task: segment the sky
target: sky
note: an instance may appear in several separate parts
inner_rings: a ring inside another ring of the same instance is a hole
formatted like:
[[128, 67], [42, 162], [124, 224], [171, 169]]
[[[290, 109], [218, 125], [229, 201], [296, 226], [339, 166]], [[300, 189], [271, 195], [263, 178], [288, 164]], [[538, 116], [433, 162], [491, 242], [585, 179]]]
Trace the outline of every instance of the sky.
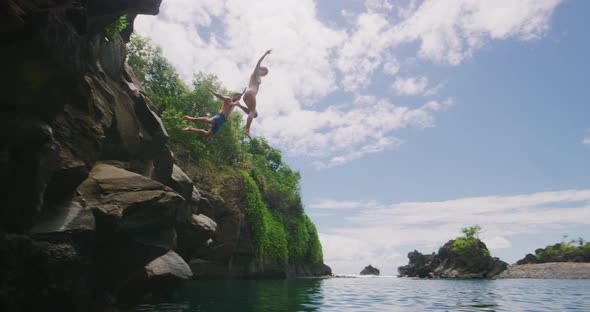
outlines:
[[494, 255], [511, 264], [538, 248], [564, 240], [583, 238], [590, 241], [590, 79], [590, 37], [586, 13], [590, 11], [590, 1], [574, 0], [401, 0], [257, 0], [177, 0], [163, 1], [159, 16], [139, 16], [135, 24], [136, 33], [151, 37], [187, 83], [199, 71], [215, 74], [228, 89], [242, 90], [257, 61], [268, 48], [273, 52], [262, 62], [271, 71], [263, 78], [257, 98], [259, 116], [252, 125], [251, 134], [268, 138], [271, 145], [282, 150], [284, 161], [302, 174], [301, 191], [306, 211], [318, 228], [326, 261], [336, 274], [356, 274], [371, 263], [387, 275], [396, 275], [398, 266], [406, 264], [408, 251], [435, 252], [443, 243], [460, 235], [463, 227], [478, 224], [484, 228], [480, 236]]

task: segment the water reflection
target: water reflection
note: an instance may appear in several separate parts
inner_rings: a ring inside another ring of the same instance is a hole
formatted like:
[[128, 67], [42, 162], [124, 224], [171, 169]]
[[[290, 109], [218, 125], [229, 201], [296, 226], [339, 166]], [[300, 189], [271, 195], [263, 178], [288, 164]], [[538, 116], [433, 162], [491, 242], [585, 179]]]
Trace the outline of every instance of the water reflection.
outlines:
[[389, 278], [336, 278], [324, 280], [262, 281], [225, 281], [193, 282], [161, 301], [166, 303], [146, 304], [137, 307], [136, 311], [310, 311], [448, 311], [573, 311], [590, 311], [590, 280], [498, 280], [494, 281], [470, 280], [420, 280]]
[[321, 280], [308, 280], [276, 281], [217, 281], [195, 282], [177, 291], [164, 301], [175, 303], [152, 304], [144, 304], [139, 306], [134, 310], [145, 312], [214, 311], [316, 311], [321, 304], [322, 299], [321, 290]]

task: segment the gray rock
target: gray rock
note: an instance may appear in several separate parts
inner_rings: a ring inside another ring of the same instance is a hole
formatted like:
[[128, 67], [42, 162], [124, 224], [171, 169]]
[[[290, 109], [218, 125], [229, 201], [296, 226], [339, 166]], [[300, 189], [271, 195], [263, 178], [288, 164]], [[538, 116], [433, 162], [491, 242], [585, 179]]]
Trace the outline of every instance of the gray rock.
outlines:
[[192, 225], [194, 226], [195, 230], [204, 232], [204, 233], [210, 237], [214, 237], [215, 233], [217, 229], [217, 223], [208, 217], [202, 214], [198, 214], [198, 215], [193, 214], [192, 217]]
[[188, 264], [177, 254], [173, 251], [169, 251], [169, 252], [154, 260], [145, 266], [145, 271], [148, 278], [151, 278], [169, 276], [174, 277], [180, 279], [187, 279], [192, 278], [193, 274]]
[[[177, 194], [166, 186], [138, 174], [134, 173], [99, 162], [90, 173], [89, 177], [79, 186], [78, 191], [87, 203], [86, 209], [94, 210], [98, 230], [102, 231], [127, 233], [143, 244], [151, 244], [148, 238], [152, 237], [151, 245], [171, 249], [175, 247], [176, 235], [172, 233], [177, 208], [183, 204], [183, 199]], [[164, 233], [167, 235], [158, 235], [154, 233]]]
[[93, 214], [89, 209], [85, 209], [78, 201], [64, 201], [59, 203], [58, 203], [50, 209], [47, 209], [39, 219], [40, 221], [34, 225], [30, 232], [31, 234], [50, 233], [73, 231], [90, 231], [95, 229], [95, 224]]

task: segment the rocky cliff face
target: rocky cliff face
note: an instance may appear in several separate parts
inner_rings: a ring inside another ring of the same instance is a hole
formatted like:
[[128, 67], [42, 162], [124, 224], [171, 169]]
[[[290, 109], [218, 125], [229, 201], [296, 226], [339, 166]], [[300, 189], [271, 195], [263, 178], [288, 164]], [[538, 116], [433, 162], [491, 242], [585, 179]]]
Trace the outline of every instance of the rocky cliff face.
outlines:
[[[166, 145], [168, 135], [153, 105], [125, 61], [126, 47], [136, 14], [158, 14], [160, 0], [8, 0], [0, 3], [0, 57], [2, 68], [0, 72], [0, 169], [2, 173], [0, 192], [0, 311], [104, 311], [128, 303], [175, 281], [187, 279], [193, 275], [188, 263], [202, 276], [227, 277], [259, 276], [271, 271], [271, 276], [320, 275], [326, 273], [324, 267], [274, 265], [252, 257], [254, 248], [243, 211], [239, 208], [240, 194], [227, 194], [226, 198], [206, 200], [194, 186], [192, 180], [174, 162], [174, 157]], [[127, 15], [129, 25], [110, 39], [105, 38], [105, 29], [123, 15]], [[238, 208], [228, 210], [222, 207], [228, 202]]]
[[454, 240], [451, 240], [439, 249], [438, 254], [424, 255], [415, 250], [408, 254], [409, 264], [398, 268], [399, 277], [458, 278], [493, 278], [507, 268], [507, 263], [488, 255], [483, 251], [488, 249], [484, 243], [479, 240], [463, 252], [459, 253], [453, 250], [453, 246]]
[[326, 276], [332, 275], [331, 268], [321, 263], [316, 264], [289, 262], [285, 263], [277, 260], [260, 256], [252, 231], [252, 224], [248, 217], [244, 203], [246, 196], [246, 182], [243, 176], [235, 170], [216, 168], [220, 171], [212, 172], [183, 162], [182, 166], [186, 168], [187, 173], [194, 181], [199, 181], [201, 195], [207, 199], [198, 203], [196, 207], [199, 213], [212, 219], [217, 224], [217, 230], [205, 244], [193, 250], [191, 254], [181, 253], [188, 261], [197, 279], [266, 278], [284, 278]]

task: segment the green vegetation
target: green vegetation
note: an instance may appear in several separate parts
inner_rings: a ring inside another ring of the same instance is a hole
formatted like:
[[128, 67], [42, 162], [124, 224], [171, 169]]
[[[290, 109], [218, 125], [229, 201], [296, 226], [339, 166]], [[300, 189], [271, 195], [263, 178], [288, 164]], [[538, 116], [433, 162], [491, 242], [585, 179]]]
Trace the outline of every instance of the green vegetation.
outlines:
[[123, 15], [117, 20], [106, 27], [104, 31], [105, 37], [108, 41], [113, 41], [117, 33], [118, 33], [127, 27], [128, 25], [127, 15]]
[[[465, 254], [470, 250], [472, 250], [473, 246], [477, 244], [479, 240], [479, 235], [482, 229], [479, 225], [477, 225], [466, 227], [462, 229], [463, 236], [456, 238], [451, 249], [455, 252], [461, 255]], [[482, 249], [484, 256], [490, 256], [490, 253], [488, 249]]]
[[573, 239], [566, 242], [567, 236], [564, 236], [564, 241], [553, 245], [547, 245], [545, 249], [538, 249], [535, 253], [535, 258], [540, 262], [565, 262], [569, 261], [582, 262], [590, 262], [590, 242], [586, 242], [583, 238]]
[[[244, 120], [239, 112], [234, 112], [220, 130], [213, 136], [206, 138], [180, 130], [190, 124], [180, 119], [183, 115], [198, 116], [211, 116], [218, 112], [221, 105], [220, 101], [213, 97], [207, 88], [211, 87], [224, 95], [233, 92], [225, 89], [214, 75], [198, 73], [193, 76], [192, 84], [188, 86], [181, 80], [175, 68], [165, 59], [160, 48], [152, 46], [149, 39], [133, 35], [128, 46], [128, 61], [149, 97], [158, 109], [162, 120], [170, 136], [169, 145], [181, 167], [186, 173], [200, 181], [199, 187], [206, 188], [212, 196], [218, 196], [222, 201], [229, 187], [237, 188], [244, 184], [229, 182], [237, 180], [245, 181], [246, 190], [243, 204], [251, 225], [251, 230], [261, 257], [291, 263], [323, 263], [322, 249], [315, 226], [305, 214], [301, 200], [299, 182], [301, 177], [299, 172], [292, 170], [282, 159], [281, 151], [272, 147], [264, 137], [245, 140], [243, 134]], [[208, 125], [196, 125], [205, 129]]]
[[246, 171], [240, 171], [246, 180], [246, 190], [245, 207], [251, 222], [253, 234], [258, 245], [259, 256], [267, 256], [274, 259], [282, 261], [288, 260], [289, 255], [285, 230], [282, 223], [270, 212], [263, 200], [258, 187], [254, 181]]

